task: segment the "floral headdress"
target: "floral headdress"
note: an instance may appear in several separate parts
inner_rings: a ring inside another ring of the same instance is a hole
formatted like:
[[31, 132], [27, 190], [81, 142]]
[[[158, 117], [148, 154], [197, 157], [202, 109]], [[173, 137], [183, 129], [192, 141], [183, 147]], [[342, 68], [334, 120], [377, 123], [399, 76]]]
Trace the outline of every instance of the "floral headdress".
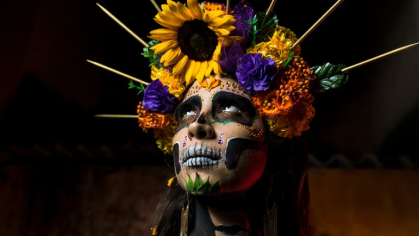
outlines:
[[[152, 82], [148, 83], [137, 79], [136, 81], [146, 84], [146, 89], [141, 83], [139, 87], [131, 81], [130, 87], [145, 93], [137, 108], [139, 127], [146, 131], [153, 129], [158, 147], [166, 154], [172, 153], [172, 139], [177, 125], [172, 115], [178, 103], [182, 100], [186, 87], [196, 80], [200, 83], [197, 87], [213, 88], [217, 86], [225, 86], [214, 75], [234, 74], [237, 78], [238, 84], [230, 85], [250, 94], [257, 112], [266, 120], [271, 132], [279, 137], [288, 138], [298, 137], [309, 128], [309, 124], [315, 113], [313, 105], [314, 94], [337, 88], [346, 83], [349, 75], [343, 72], [370, 61], [419, 45], [419, 43], [406, 46], [350, 67], [328, 64], [310, 67], [300, 55], [301, 49], [299, 44], [305, 35], [298, 39], [292, 31], [279, 25], [275, 13], [271, 11], [273, 3], [266, 12], [256, 13], [246, 0], [242, 0], [231, 9], [223, 4], [206, 2], [199, 4], [197, 0], [187, 0], [187, 4], [167, 0], [167, 4], [163, 4], [159, 10], [154, 20], [163, 27], [150, 32], [152, 41], [146, 43], [128, 29], [104, 8], [99, 5], [104, 11], [145, 45], [143, 55], [150, 60]], [[132, 77], [95, 62], [88, 61], [129, 78]], [[339, 0], [324, 16], [340, 4]]]
[[[291, 30], [277, 25], [278, 21], [274, 11], [267, 15], [263, 12], [256, 13], [246, 0], [241, 1], [226, 14], [226, 7], [222, 4], [205, 2], [200, 4], [195, 0], [188, 0], [186, 5], [171, 0], [167, 0], [167, 4], [162, 4], [162, 11], [155, 16], [154, 20], [164, 28], [151, 31], [149, 38], [153, 39], [145, 49], [143, 55], [149, 58], [151, 66], [151, 76], [152, 82], [145, 88], [143, 100], [138, 106], [139, 126], [145, 131], [153, 128], [158, 147], [165, 153], [172, 153], [171, 141], [176, 125], [171, 115], [177, 104], [181, 100], [186, 87], [196, 79], [202, 87], [216, 86], [220, 83], [212, 75], [235, 74], [239, 87], [251, 95], [257, 112], [266, 120], [271, 132], [278, 136], [289, 138], [300, 136], [302, 132], [309, 129], [309, 124], [315, 113], [313, 105], [316, 73], [300, 56], [300, 45], [295, 45], [297, 37]], [[338, 74], [340, 82], [345, 82], [348, 78], [343, 74]], [[331, 77], [341, 70], [334, 69], [327, 77]], [[330, 67], [319, 67], [323, 74], [326, 69], [330, 69]]]

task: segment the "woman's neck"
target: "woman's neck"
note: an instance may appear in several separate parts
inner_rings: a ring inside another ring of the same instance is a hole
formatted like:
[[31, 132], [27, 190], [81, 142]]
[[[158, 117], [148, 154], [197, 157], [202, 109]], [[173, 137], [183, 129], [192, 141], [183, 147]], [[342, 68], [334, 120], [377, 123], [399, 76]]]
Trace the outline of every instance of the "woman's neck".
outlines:
[[252, 229], [249, 217], [250, 210], [249, 203], [245, 197], [241, 197], [228, 199], [224, 198], [215, 198], [205, 197], [203, 198], [195, 197], [191, 204], [194, 204], [195, 212], [194, 227], [191, 231], [190, 236], [210, 236], [233, 235], [247, 236], [251, 234]]

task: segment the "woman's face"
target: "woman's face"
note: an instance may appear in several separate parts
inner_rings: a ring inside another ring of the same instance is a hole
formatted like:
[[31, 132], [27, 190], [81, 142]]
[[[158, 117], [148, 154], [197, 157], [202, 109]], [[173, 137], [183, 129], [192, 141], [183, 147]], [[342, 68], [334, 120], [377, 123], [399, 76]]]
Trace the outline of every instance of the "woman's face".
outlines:
[[185, 189], [185, 180], [188, 180], [188, 174], [194, 182], [197, 172], [204, 182], [209, 178], [209, 183], [212, 184], [219, 180], [220, 194], [229, 193], [238, 193], [243, 192], [253, 186], [263, 173], [267, 159], [267, 143], [265, 139], [265, 130], [262, 119], [256, 112], [250, 97], [238, 86], [236, 81], [229, 78], [214, 77], [222, 82], [217, 86], [209, 89], [204, 87], [200, 87], [197, 80], [191, 87], [178, 107], [175, 114], [178, 124], [177, 130], [173, 140], [176, 175], [181, 186]]

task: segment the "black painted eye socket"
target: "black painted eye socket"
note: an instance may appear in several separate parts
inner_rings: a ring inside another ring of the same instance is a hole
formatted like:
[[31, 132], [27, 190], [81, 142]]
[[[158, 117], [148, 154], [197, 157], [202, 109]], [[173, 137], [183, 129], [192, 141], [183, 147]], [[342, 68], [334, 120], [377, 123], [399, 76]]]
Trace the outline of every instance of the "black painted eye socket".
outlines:
[[252, 102], [248, 99], [244, 97], [231, 93], [222, 91], [215, 94], [212, 101], [212, 112], [213, 118], [217, 121], [231, 121], [239, 123], [247, 126], [251, 126], [256, 116], [256, 112]]
[[189, 98], [185, 101], [179, 105], [175, 113], [175, 115], [178, 125], [176, 132], [178, 131], [186, 125], [188, 125], [194, 121], [198, 116], [200, 112], [202, 105], [201, 98], [198, 96], [194, 96]]

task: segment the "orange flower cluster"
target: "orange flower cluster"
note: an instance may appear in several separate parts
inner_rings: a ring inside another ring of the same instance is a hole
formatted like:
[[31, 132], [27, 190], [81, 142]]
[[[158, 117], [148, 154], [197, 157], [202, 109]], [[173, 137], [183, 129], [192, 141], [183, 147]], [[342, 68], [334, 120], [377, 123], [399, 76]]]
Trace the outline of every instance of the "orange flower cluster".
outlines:
[[162, 153], [168, 154], [172, 154], [173, 150], [172, 139], [174, 137], [177, 126], [176, 122], [174, 121], [168, 125], [159, 129], [154, 129], [154, 137], [155, 137], [158, 148], [164, 152]]
[[153, 65], [151, 68], [151, 79], [154, 80], [158, 79], [162, 82], [163, 86], [168, 86], [169, 92], [170, 93], [174, 95], [176, 99], [181, 100], [184, 92], [185, 88], [184, 84], [181, 81], [180, 77], [176, 76], [174, 76], [166, 69], [162, 68], [158, 69]]
[[302, 132], [309, 129], [309, 123], [314, 115], [314, 109], [312, 105], [314, 98], [310, 92], [310, 86], [313, 79], [315, 78], [310, 68], [303, 58], [297, 58], [292, 59], [291, 64], [288, 68], [279, 72], [277, 82], [272, 88], [266, 91], [257, 93], [252, 99], [255, 106], [260, 115], [266, 119], [272, 132], [278, 136], [291, 138], [295, 136], [300, 136]]
[[203, 8], [205, 11], [211, 11], [218, 10], [225, 11], [225, 6], [222, 4], [218, 3], [206, 2], [205, 2], [200, 4], [201, 5], [203, 4], [204, 5]]
[[160, 129], [169, 125], [170, 123], [170, 114], [163, 114], [153, 113], [145, 110], [143, 106], [142, 107], [142, 102], [139, 102], [139, 105], [137, 106], [137, 110], [139, 127], [143, 129], [144, 132], [146, 132], [151, 128], [153, 129], [160, 128]]

